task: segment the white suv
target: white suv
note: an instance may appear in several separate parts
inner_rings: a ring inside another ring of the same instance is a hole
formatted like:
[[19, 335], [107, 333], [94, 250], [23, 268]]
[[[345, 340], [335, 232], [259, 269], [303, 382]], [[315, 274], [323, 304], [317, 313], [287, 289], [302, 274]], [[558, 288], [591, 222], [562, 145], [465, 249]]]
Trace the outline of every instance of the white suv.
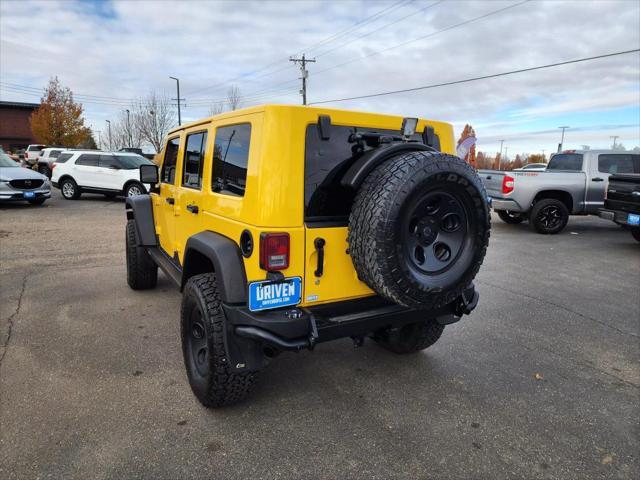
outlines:
[[136, 154], [121, 152], [114, 153], [91, 150], [63, 151], [52, 165], [52, 186], [59, 188], [64, 198], [70, 200], [78, 199], [82, 193], [97, 193], [112, 197], [117, 195], [132, 196], [143, 194], [148, 191], [151, 185], [143, 185], [139, 180], [139, 166], [145, 164], [153, 164], [148, 159]]
[[51, 166], [59, 155], [66, 148], [48, 148], [43, 149], [40, 153], [40, 155], [37, 161], [38, 167], [37, 165], [38, 172], [50, 178], [51, 178]]

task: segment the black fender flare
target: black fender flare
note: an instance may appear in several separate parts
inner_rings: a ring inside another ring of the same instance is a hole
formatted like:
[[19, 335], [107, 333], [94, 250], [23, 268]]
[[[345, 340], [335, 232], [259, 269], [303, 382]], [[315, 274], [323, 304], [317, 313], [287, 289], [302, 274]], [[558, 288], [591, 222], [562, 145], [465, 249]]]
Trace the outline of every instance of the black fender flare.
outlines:
[[158, 242], [155, 230], [152, 201], [150, 195], [146, 194], [133, 197], [126, 197], [125, 202], [126, 212], [128, 220], [134, 220], [135, 227], [138, 246], [151, 247], [158, 247]]
[[203, 263], [203, 257], [210, 262], [215, 273], [222, 302], [228, 304], [239, 304], [246, 303], [246, 290], [247, 280], [241, 253], [238, 244], [229, 238], [210, 231], [204, 231], [190, 237], [187, 241], [185, 248], [181, 290], [191, 276], [209, 271]]
[[364, 181], [367, 177], [375, 168], [386, 160], [393, 156], [412, 151], [436, 151], [436, 148], [420, 143], [407, 142], [409, 143], [398, 143], [383, 147], [371, 150], [365, 153], [356, 161], [352, 164], [344, 175], [341, 181], [342, 185], [356, 190]]

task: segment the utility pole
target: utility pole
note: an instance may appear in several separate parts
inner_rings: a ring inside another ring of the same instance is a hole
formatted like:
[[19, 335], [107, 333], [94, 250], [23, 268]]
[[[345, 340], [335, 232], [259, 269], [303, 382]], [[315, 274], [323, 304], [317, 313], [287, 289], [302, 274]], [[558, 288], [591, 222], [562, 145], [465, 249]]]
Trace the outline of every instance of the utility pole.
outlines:
[[101, 150], [101, 130], [95, 130], [96, 134], [97, 133], [98, 138], [97, 147], [98, 145], [98, 150]]
[[109, 147], [109, 151], [113, 150], [112, 149], [112, 143], [111, 126], [111, 122], [110, 120], [106, 120], [106, 122], [108, 125], [108, 131]]
[[545, 151], [547, 150], [543, 149], [542, 150], [543, 160], [545, 157]]
[[568, 126], [562, 126], [557, 128], [562, 129], [562, 132], [561, 141], [558, 147], [558, 152], [562, 151], [563, 147], [565, 130], [571, 128]]
[[130, 119], [130, 110], [128, 109], [126, 109], [127, 117], [127, 128], [129, 143], [128, 147], [132, 147], [132, 137]]
[[613, 145], [612, 149], [615, 149], [617, 145], [616, 141], [618, 140], [616, 139], [620, 137], [618, 136], [611, 136], [609, 137], [613, 139]]
[[181, 124], [181, 101], [185, 100], [180, 98], [180, 94], [179, 79], [175, 77], [170, 76], [169, 79], [174, 79], [177, 83], [177, 98], [171, 100], [176, 100], [177, 102], [178, 113], [178, 117], [179, 127]]
[[500, 158], [502, 155], [502, 153], [504, 140], [500, 140], [501, 144], [500, 151]]
[[306, 63], [316, 63], [315, 57], [314, 59], [306, 59], [304, 52], [301, 58], [296, 58], [292, 57], [291, 56], [289, 60], [297, 64], [299, 63], [301, 72], [302, 88], [300, 91], [303, 99], [303, 105], [307, 105], [306, 90], [306, 81], [308, 77], [308, 72], [306, 69]]
[[510, 147], [505, 147], [505, 160], [508, 160], [508, 148]]

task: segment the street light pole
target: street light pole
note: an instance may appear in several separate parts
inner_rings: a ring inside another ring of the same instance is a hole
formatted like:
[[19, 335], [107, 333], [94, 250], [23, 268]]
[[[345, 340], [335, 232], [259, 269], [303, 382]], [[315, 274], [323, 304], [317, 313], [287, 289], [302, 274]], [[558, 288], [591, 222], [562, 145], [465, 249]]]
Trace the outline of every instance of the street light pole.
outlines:
[[563, 149], [564, 138], [565, 130], [571, 127], [568, 126], [560, 126], [562, 127], [557, 127], [562, 130], [561, 141], [558, 147], [558, 152], [562, 151]]
[[112, 149], [112, 141], [111, 128], [111, 124], [110, 120], [106, 120], [106, 122], [108, 125], [108, 131], [109, 147], [109, 151], [113, 150]]
[[178, 117], [179, 127], [181, 124], [181, 109], [180, 104], [181, 100], [180, 96], [179, 79], [175, 77], [169, 76], [170, 79], [174, 79], [176, 81], [177, 85], [177, 99], [177, 103], [178, 113]]
[[129, 145], [128, 145], [131, 149], [132, 145], [132, 138], [130, 120], [130, 110], [128, 109], [126, 109], [127, 117], [127, 129], [129, 140]]

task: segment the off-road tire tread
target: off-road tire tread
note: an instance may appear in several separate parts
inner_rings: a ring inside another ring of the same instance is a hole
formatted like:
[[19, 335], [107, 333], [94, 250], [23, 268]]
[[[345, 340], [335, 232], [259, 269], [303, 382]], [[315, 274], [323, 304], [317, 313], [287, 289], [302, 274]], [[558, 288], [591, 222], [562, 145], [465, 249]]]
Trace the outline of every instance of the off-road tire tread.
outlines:
[[481, 237], [476, 240], [476, 248], [480, 248], [476, 254], [474, 264], [457, 284], [445, 294], [433, 292], [428, 295], [428, 301], [417, 301], [406, 293], [410, 286], [407, 281], [395, 273], [399, 268], [394, 256], [385, 256], [381, 253], [390, 250], [391, 239], [385, 237], [379, 225], [383, 222], [392, 222], [396, 219], [388, 217], [387, 213], [393, 203], [393, 198], [399, 192], [405, 193], [413, 189], [414, 175], [420, 168], [429, 175], [445, 172], [453, 172], [470, 180], [483, 198], [487, 197], [485, 189], [474, 168], [456, 156], [437, 152], [417, 151], [402, 154], [392, 158], [379, 165], [365, 180], [357, 193], [349, 219], [348, 244], [353, 263], [359, 278], [380, 295], [398, 304], [413, 308], [426, 309], [436, 308], [449, 304], [460, 296], [476, 275], [484, 259], [490, 236], [490, 216], [488, 207], [484, 206], [483, 219], [486, 223], [486, 228], [480, 232]]
[[157, 285], [158, 268], [144, 248], [138, 247], [137, 244], [135, 228], [135, 220], [128, 220], [126, 227], [126, 254], [127, 284], [134, 290], [153, 289]]
[[[398, 354], [409, 354], [423, 350], [431, 346], [437, 342], [443, 333], [445, 326], [440, 324], [435, 319], [431, 319], [426, 321], [408, 325], [399, 329], [394, 332], [383, 332], [374, 336], [374, 340], [380, 345], [388, 350]], [[415, 328], [417, 332], [411, 332], [410, 336], [402, 335], [403, 329], [408, 327]]]
[[181, 337], [185, 359], [185, 366], [188, 365], [187, 360], [186, 342], [185, 315], [187, 315], [185, 298], [193, 290], [197, 301], [198, 295], [206, 310], [203, 314], [208, 340], [211, 377], [208, 382], [207, 390], [203, 395], [199, 395], [193, 385], [188, 368], [187, 373], [194, 392], [202, 404], [207, 407], [221, 407], [242, 401], [249, 395], [258, 377], [258, 372], [233, 373], [225, 354], [224, 336], [225, 328], [225, 317], [221, 305], [220, 296], [218, 291], [215, 273], [211, 272], [192, 276], [188, 281], [185, 287], [181, 309]]

